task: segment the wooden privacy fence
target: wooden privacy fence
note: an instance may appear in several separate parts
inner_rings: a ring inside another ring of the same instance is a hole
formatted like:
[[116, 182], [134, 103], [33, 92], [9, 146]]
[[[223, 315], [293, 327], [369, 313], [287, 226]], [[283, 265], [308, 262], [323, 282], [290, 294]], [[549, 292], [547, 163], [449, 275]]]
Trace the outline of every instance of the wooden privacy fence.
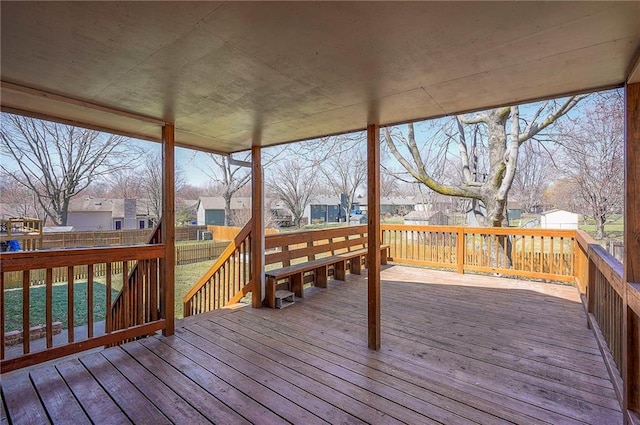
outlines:
[[[207, 225], [205, 229], [213, 233], [213, 239], [219, 241], [232, 241], [236, 239], [237, 235], [241, 232], [243, 228], [239, 227], [231, 226], [227, 226]], [[280, 230], [268, 228], [270, 229], [264, 229], [265, 235], [278, 234]]]
[[574, 230], [556, 230], [505, 228], [477, 228], [453, 226], [427, 226], [393, 225], [381, 224], [382, 243], [390, 247], [390, 260], [395, 263], [451, 269], [461, 273], [465, 272], [496, 273], [507, 275], [567, 282], [574, 282]]
[[203, 241], [186, 245], [176, 245], [176, 265], [183, 265], [210, 260], [216, 259], [222, 254], [229, 243], [226, 241]]
[[[63, 232], [46, 232], [38, 235], [24, 234], [16, 234], [10, 237], [3, 237], [3, 239], [16, 239], [20, 242], [22, 250], [27, 251], [43, 249], [59, 249], [135, 245], [146, 244], [153, 232], [153, 229], [134, 229], [130, 230], [81, 231]], [[176, 241], [184, 241], [197, 240], [199, 231], [206, 230], [206, 226], [175, 227]]]

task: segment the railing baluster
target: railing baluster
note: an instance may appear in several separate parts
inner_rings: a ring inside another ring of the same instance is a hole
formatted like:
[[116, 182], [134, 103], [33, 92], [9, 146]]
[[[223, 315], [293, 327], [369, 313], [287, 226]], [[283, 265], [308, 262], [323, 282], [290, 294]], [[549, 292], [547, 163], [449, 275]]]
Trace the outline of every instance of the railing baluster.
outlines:
[[89, 264], [87, 270], [87, 326], [88, 338], [92, 338], [94, 333], [93, 325], [94, 320], [93, 303], [94, 305], [93, 276], [93, 264]]
[[53, 296], [53, 271], [50, 267], [46, 269], [45, 286], [45, 309], [46, 311], [45, 315], [46, 341], [46, 347], [50, 349], [53, 345], [53, 314], [52, 310]]
[[126, 328], [130, 326], [130, 318], [129, 314], [130, 308], [130, 298], [129, 294], [130, 290], [128, 283], [129, 270], [129, 266], [127, 261], [123, 261], [122, 264], [122, 303], [122, 322], [121, 327]]
[[5, 321], [6, 309], [4, 296], [5, 290], [5, 272], [0, 272], [0, 359], [4, 359], [5, 355]]
[[75, 308], [74, 291], [75, 287], [74, 272], [74, 267], [70, 265], [67, 269], [67, 298], [68, 306], [67, 304], [68, 337], [67, 339], [69, 343], [74, 342], [75, 336], [74, 320]]
[[26, 269], [23, 273], [23, 280], [22, 284], [23, 290], [23, 310], [22, 314], [23, 326], [23, 353], [27, 355], [30, 351], [30, 319], [30, 271]]
[[112, 269], [110, 261], [105, 264], [106, 273], [105, 277], [106, 289], [105, 302], [106, 306], [105, 323], [105, 332], [109, 334], [112, 330], [112, 293], [112, 280], [111, 271]]

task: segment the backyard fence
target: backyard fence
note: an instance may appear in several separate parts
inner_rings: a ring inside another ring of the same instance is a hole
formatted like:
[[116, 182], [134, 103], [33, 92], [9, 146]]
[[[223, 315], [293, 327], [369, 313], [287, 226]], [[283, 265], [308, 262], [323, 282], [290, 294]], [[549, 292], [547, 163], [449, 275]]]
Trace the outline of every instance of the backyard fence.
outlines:
[[[23, 234], [3, 234], [0, 238], [2, 240], [15, 239], [19, 241], [22, 250], [27, 251], [46, 249], [59, 249], [137, 245], [146, 244], [154, 229], [133, 229], [131, 230], [111, 230], [91, 231], [49, 232], [37, 234], [21, 233]], [[206, 230], [207, 226], [189, 226], [187, 227], [175, 227], [175, 233], [176, 241], [190, 241], [197, 240], [200, 231]]]
[[[235, 239], [242, 229], [241, 227], [230, 226], [226, 226], [208, 225], [205, 229], [211, 232], [214, 240], [223, 241], [231, 241]], [[280, 233], [278, 229], [268, 229], [264, 229], [265, 235], [276, 234]]]

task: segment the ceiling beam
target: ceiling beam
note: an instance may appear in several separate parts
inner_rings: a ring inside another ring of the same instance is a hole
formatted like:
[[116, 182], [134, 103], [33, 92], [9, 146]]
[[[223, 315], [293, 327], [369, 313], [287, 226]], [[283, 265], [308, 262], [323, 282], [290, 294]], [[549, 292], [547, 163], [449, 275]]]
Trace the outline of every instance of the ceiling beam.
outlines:
[[[166, 122], [160, 119], [117, 109], [85, 101], [40, 90], [4, 81], [0, 81], [0, 86], [3, 91], [10, 91], [37, 98], [43, 98], [49, 100], [68, 104], [97, 111], [140, 121], [155, 125], [164, 126]], [[0, 105], [5, 106], [1, 99]]]

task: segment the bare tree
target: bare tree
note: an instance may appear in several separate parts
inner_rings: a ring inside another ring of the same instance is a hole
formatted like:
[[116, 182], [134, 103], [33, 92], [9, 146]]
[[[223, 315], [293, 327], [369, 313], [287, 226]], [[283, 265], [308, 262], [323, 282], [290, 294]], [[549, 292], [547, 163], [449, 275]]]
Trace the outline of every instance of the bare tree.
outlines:
[[596, 239], [602, 239], [605, 235], [605, 225], [610, 221], [612, 214], [621, 212], [623, 205], [624, 159], [624, 101], [620, 90], [596, 94], [585, 108], [582, 115], [562, 124], [557, 140], [566, 154], [562, 169], [570, 180], [574, 182], [579, 190], [579, 195], [584, 202], [586, 208], [584, 214], [596, 220]]
[[365, 186], [367, 175], [367, 165], [366, 154], [364, 151], [363, 135], [359, 132], [354, 138], [348, 139], [343, 136], [338, 136], [328, 141], [338, 148], [322, 163], [321, 170], [329, 185], [333, 188], [333, 192], [338, 195], [344, 194], [346, 199], [346, 203], [343, 207], [346, 213], [347, 221], [357, 194], [357, 190]]
[[520, 203], [523, 211], [532, 212], [535, 207], [542, 204], [545, 191], [552, 182], [552, 174], [554, 170], [552, 158], [556, 153], [554, 148], [550, 148], [540, 143], [532, 143], [525, 143], [520, 149], [518, 161], [518, 165], [514, 179], [512, 189], [514, 196]]
[[0, 149], [11, 161], [2, 161], [0, 169], [8, 173], [19, 183], [35, 193], [39, 204], [56, 225], [66, 225], [69, 202], [72, 197], [87, 187], [95, 180], [113, 172], [130, 167], [137, 161], [139, 154], [126, 144], [128, 139], [121, 136], [106, 134], [91, 130], [9, 114], [3, 112], [0, 133]]
[[394, 171], [389, 169], [385, 167], [382, 167], [380, 177], [380, 197], [390, 197], [397, 193], [399, 184], [399, 181], [396, 177]]
[[[138, 169], [128, 169], [116, 170], [107, 177], [109, 185], [109, 195], [114, 198], [131, 199], [138, 199], [143, 197], [144, 195], [143, 189], [144, 185], [141, 185], [141, 171]], [[156, 155], [153, 159], [158, 159]]]
[[[162, 215], [163, 187], [162, 158], [160, 153], [155, 154], [147, 157], [141, 171], [139, 173], [139, 184], [142, 191], [141, 195], [147, 199], [149, 212], [157, 218], [160, 219]], [[185, 183], [184, 174], [181, 169], [176, 167], [174, 174], [175, 193], [180, 192]]]
[[268, 188], [276, 197], [284, 202], [292, 214], [293, 218], [293, 223], [296, 227], [300, 227], [300, 222], [303, 216], [305, 209], [309, 203], [314, 193], [317, 186], [317, 177], [315, 173], [314, 167], [304, 163], [300, 160], [287, 160], [274, 166], [267, 181]]
[[[479, 223], [497, 227], [502, 226], [506, 218], [506, 200], [515, 176], [520, 146], [538, 135], [562, 116], [568, 113], [583, 97], [575, 96], [562, 102], [548, 101], [540, 104], [529, 116], [525, 117], [518, 106], [507, 106], [477, 113], [473, 115], [458, 115], [450, 124], [442, 134], [441, 145], [454, 145], [459, 153], [459, 169], [461, 181], [457, 183], [447, 183], [436, 179], [429, 171], [429, 164], [425, 162], [417, 143], [413, 124], [408, 125], [406, 138], [394, 137], [390, 128], [384, 128], [384, 138], [390, 151], [402, 165], [414, 178], [438, 193], [481, 201], [486, 209], [486, 216], [479, 217]], [[487, 147], [486, 172], [475, 165], [473, 141], [485, 134]]]
[[[207, 169], [201, 170], [214, 182], [219, 184], [221, 195], [225, 201], [225, 220], [224, 225], [231, 225], [232, 214], [231, 205], [231, 200], [236, 193], [251, 181], [251, 168], [233, 165], [229, 157], [215, 154], [207, 154], [211, 162]], [[240, 161], [250, 161], [250, 155], [248, 152], [240, 156]]]
[[45, 220], [46, 214], [42, 209], [38, 202], [36, 194], [17, 181], [7, 173], [1, 170], [0, 175], [0, 199], [2, 206], [2, 213], [12, 217], [24, 217], [35, 218]]

